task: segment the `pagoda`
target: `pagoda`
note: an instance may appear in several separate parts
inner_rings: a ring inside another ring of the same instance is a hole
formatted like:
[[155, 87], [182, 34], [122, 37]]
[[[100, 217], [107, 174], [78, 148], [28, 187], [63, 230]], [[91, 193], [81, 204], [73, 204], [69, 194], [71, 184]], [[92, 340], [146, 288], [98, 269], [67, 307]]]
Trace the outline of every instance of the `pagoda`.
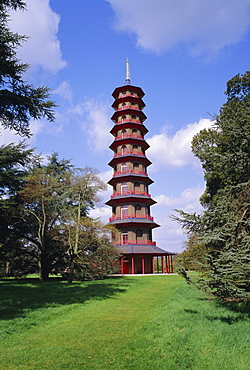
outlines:
[[152, 238], [152, 230], [159, 226], [151, 215], [150, 207], [156, 203], [151, 197], [149, 193], [149, 187], [153, 182], [148, 175], [147, 170], [151, 163], [146, 154], [146, 150], [150, 147], [144, 138], [148, 131], [144, 124], [147, 117], [143, 111], [145, 104], [143, 101], [144, 93], [141, 88], [131, 85], [129, 64], [127, 59], [126, 64], [126, 78], [125, 85], [115, 89], [112, 95], [115, 100], [111, 106], [115, 111], [111, 118], [114, 123], [114, 125], [110, 132], [113, 135], [114, 139], [110, 147], [114, 154], [109, 164], [113, 169], [113, 176], [108, 183], [113, 187], [113, 192], [110, 199], [106, 204], [112, 207], [112, 216], [108, 222], [117, 228], [113, 233], [112, 240], [113, 246], [117, 249], [121, 256], [120, 261], [122, 274], [150, 274], [155, 272], [155, 260], [161, 258], [160, 264], [162, 273], [166, 273], [173, 272], [172, 259], [173, 253], [169, 252], [157, 247], [156, 243]]

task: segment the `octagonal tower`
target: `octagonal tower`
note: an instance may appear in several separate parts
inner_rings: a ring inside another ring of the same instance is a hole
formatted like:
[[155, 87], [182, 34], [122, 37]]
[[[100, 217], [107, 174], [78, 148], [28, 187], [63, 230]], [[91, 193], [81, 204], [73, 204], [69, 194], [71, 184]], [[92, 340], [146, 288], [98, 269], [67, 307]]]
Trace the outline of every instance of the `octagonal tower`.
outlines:
[[111, 118], [114, 123], [114, 125], [110, 132], [115, 137], [110, 147], [114, 154], [109, 164], [113, 169], [113, 176], [109, 182], [113, 189], [113, 193], [110, 199], [106, 204], [112, 207], [112, 216], [109, 220], [110, 224], [115, 225], [117, 230], [113, 235], [112, 243], [122, 255], [121, 262], [122, 273], [154, 273], [154, 256], [162, 256], [162, 272], [170, 272], [172, 269], [171, 253], [167, 252], [156, 246], [156, 242], [152, 240], [152, 229], [159, 227], [151, 215], [151, 206], [156, 203], [151, 197], [149, 193], [149, 187], [153, 182], [148, 175], [147, 171], [148, 167], [151, 163], [147, 157], [146, 152], [149, 146], [144, 137], [148, 131], [144, 124], [146, 117], [143, 111], [145, 104], [142, 99], [144, 95], [143, 90], [139, 87], [134, 86], [130, 84], [130, 74], [128, 60], [126, 63], [126, 81], [125, 85], [115, 89], [112, 95], [115, 99], [112, 107], [115, 111]]

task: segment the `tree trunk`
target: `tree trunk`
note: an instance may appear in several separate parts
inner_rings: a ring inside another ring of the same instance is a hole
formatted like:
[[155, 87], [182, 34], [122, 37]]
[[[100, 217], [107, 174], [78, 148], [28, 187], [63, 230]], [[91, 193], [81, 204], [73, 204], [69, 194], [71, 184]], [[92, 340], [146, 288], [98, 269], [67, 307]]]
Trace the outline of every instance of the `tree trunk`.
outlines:
[[68, 279], [67, 283], [70, 284], [72, 283], [74, 276], [74, 265], [75, 265], [74, 261], [74, 257], [72, 257], [71, 260], [70, 264], [70, 268], [69, 272]]
[[48, 275], [49, 277], [48, 270], [48, 261], [46, 253], [41, 252], [39, 256], [38, 262], [39, 278], [40, 282], [42, 283], [48, 280]]

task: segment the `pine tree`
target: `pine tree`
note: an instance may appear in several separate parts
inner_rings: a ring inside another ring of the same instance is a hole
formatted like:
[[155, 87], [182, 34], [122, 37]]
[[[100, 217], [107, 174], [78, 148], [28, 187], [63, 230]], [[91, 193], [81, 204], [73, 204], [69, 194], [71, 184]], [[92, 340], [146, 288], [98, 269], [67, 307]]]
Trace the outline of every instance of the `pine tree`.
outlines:
[[17, 49], [25, 41], [26, 37], [10, 31], [8, 24], [9, 19], [8, 10], [25, 10], [25, 3], [20, 0], [1, 0], [0, 3], [0, 122], [4, 128], [9, 128], [14, 130], [21, 135], [29, 137], [31, 134], [29, 128], [29, 123], [30, 119], [38, 119], [45, 117], [50, 121], [54, 120], [53, 108], [56, 104], [48, 98], [50, 96], [48, 87], [44, 86], [36, 88], [23, 80], [23, 74], [27, 71], [28, 65], [21, 62], [17, 57]]

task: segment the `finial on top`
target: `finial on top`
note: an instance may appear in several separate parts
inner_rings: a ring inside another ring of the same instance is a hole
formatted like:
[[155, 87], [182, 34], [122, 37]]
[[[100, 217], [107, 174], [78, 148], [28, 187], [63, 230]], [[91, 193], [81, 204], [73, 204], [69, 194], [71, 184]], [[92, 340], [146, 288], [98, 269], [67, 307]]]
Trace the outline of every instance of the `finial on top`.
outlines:
[[126, 64], [126, 85], [129, 85], [130, 83], [130, 68], [128, 59], [127, 57]]

